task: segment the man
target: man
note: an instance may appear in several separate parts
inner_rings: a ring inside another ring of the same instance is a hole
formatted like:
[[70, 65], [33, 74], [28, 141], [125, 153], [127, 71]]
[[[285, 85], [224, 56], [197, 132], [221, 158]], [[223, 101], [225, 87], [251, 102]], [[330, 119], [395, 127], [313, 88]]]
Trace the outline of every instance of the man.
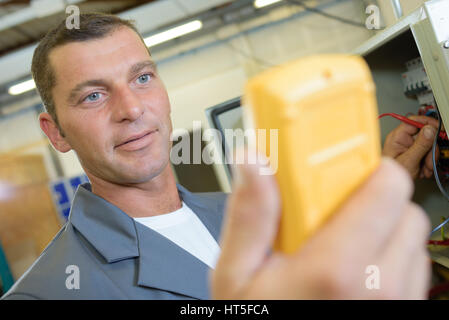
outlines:
[[47, 111], [39, 116], [41, 128], [59, 152], [75, 151], [91, 183], [78, 188], [68, 222], [33, 265], [7, 294], [5, 298], [18, 299], [27, 298], [68, 299], [204, 299], [209, 297], [206, 273], [214, 265], [219, 253], [218, 241], [225, 198], [223, 193], [194, 195], [176, 183], [169, 161], [171, 125], [169, 98], [149, 53], [141, 37], [130, 23], [111, 15], [86, 14], [80, 16], [80, 29], [67, 30], [63, 21], [41, 41], [33, 56], [32, 74]]
[[[168, 96], [149, 53], [140, 36], [131, 24], [114, 16], [98, 14], [81, 14], [80, 29], [67, 30], [63, 22], [47, 34], [34, 52], [32, 68], [33, 77], [47, 111], [39, 116], [41, 128], [59, 152], [75, 151], [90, 181], [77, 190], [68, 222], [32, 266], [3, 298], [8, 299], [201, 299], [210, 298], [206, 274], [215, 266], [226, 195], [220, 193], [195, 195], [176, 184], [169, 162], [171, 123]], [[229, 206], [229, 217], [223, 244], [224, 248], [213, 285], [214, 297], [246, 298], [264, 294], [266, 287], [249, 293], [238, 290], [227, 290], [224, 285], [234, 286], [233, 275], [248, 282], [264, 260], [276, 265], [279, 257], [275, 254], [268, 260], [262, 259], [272, 239], [279, 202], [272, 177], [257, 177], [243, 169], [250, 183], [246, 188], [238, 185]], [[347, 219], [361, 210], [368, 219], [352, 220], [354, 230], [370, 227], [369, 222], [377, 222], [377, 229], [383, 224], [392, 225], [381, 234], [372, 233], [371, 246], [381, 242], [386, 250], [399, 242], [384, 243], [385, 238], [395, 233], [399, 216], [407, 215], [407, 225], [419, 225], [419, 236], [429, 227], [421, 212], [409, 203], [410, 184], [401, 170], [392, 164], [388, 172], [399, 176], [399, 195], [381, 198], [379, 205], [386, 209], [381, 219], [375, 215], [364, 191], [354, 197], [337, 221]], [[325, 227], [328, 233], [341, 235], [342, 241], [336, 241], [333, 257], [343, 265], [352, 263], [354, 251], [345, 255], [343, 250], [349, 241], [357, 243], [364, 234], [351, 232], [342, 222]], [[310, 260], [306, 252], [301, 262], [308, 268], [302, 269], [304, 278], [314, 272], [316, 276], [325, 274], [329, 257], [322, 255]], [[305, 290], [300, 297], [339, 297], [332, 292]], [[424, 255], [420, 249], [418, 256], [406, 261], [419, 262], [419, 274], [426, 276], [428, 270], [422, 262]], [[329, 282], [337, 288], [335, 272], [329, 274], [313, 284], [320, 286]], [[376, 180], [368, 186], [376, 196], [383, 181]], [[307, 247], [323, 245], [323, 236], [316, 235]], [[421, 157], [410, 153], [405, 159], [413, 158], [412, 165], [420, 168]], [[269, 232], [251, 238], [251, 227]], [[423, 236], [408, 240], [409, 245], [420, 246]], [[414, 290], [421, 297], [424, 290]], [[256, 199], [267, 207], [257, 206]], [[237, 228], [241, 224], [249, 233]], [[391, 150], [396, 149], [393, 138]], [[407, 153], [407, 148], [396, 155]]]

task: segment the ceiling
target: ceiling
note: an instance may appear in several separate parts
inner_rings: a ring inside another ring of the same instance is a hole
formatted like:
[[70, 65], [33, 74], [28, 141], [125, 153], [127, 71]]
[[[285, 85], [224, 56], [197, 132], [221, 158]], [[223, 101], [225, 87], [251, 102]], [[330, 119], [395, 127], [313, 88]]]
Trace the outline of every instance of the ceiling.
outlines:
[[79, 8], [81, 12], [92, 11], [111, 13], [119, 13], [156, 0], [110, 0], [108, 1], [92, 0], [17, 0], [0, 0], [0, 57], [11, 52], [36, 42], [43, 37], [46, 32], [53, 26], [60, 22], [61, 18], [66, 15], [64, 8], [70, 4], [76, 4]]
[[[36, 97], [35, 91], [31, 90], [20, 95], [15, 96], [8, 93], [8, 88], [12, 85], [31, 79], [30, 70], [31, 62], [34, 51], [40, 39], [59, 22], [70, 14], [65, 12], [65, 8], [69, 5], [74, 4], [79, 7], [81, 12], [100, 12], [117, 14], [120, 18], [132, 20], [141, 35], [145, 37], [166, 30], [171, 27], [199, 18], [203, 23], [203, 28], [191, 35], [184, 36], [183, 40], [200, 36], [212, 32], [226, 25], [254, 19], [253, 23], [246, 24], [246, 27], [256, 26], [265, 20], [258, 21], [257, 17], [263, 16], [278, 6], [289, 5], [288, 0], [256, 10], [254, 6], [254, 0], [111, 0], [107, 1], [93, 0], [0, 0], [0, 115], [14, 112], [22, 108], [24, 99], [31, 99]], [[304, 0], [311, 6], [324, 5], [337, 1], [350, 1], [348, 0]], [[169, 48], [180, 39], [174, 39], [156, 48]], [[235, 32], [241, 32], [241, 29], [231, 29]], [[231, 36], [232, 32], [228, 29], [227, 36]], [[173, 50], [167, 50], [168, 54], [173, 54]], [[290, 14], [294, 11], [289, 10], [284, 13]], [[295, 7], [297, 12], [303, 10]]]
[[140, 34], [146, 36], [191, 19], [200, 17], [206, 20], [229, 11], [238, 10], [243, 6], [251, 4], [253, 0], [114, 0], [105, 1], [95, 0], [0, 0], [0, 71], [0, 115], [4, 110], [3, 106], [12, 104], [33, 94], [33, 90], [18, 96], [9, 95], [7, 90], [11, 85], [30, 79], [30, 66], [33, 53], [40, 39], [52, 28], [72, 12], [66, 13], [65, 8], [72, 4], [78, 6], [80, 12], [100, 12], [117, 14], [121, 18], [133, 20]]

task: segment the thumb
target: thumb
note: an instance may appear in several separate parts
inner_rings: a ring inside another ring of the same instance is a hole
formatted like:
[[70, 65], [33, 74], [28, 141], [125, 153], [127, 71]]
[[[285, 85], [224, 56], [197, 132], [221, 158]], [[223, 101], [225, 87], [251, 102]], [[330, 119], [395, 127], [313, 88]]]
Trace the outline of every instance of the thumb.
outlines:
[[422, 128], [419, 133], [413, 145], [405, 152], [400, 156], [399, 162], [401, 162], [413, 176], [419, 172], [419, 168], [421, 160], [423, 159], [432, 147], [433, 142], [437, 131], [433, 126], [427, 125]]
[[261, 169], [266, 169], [254, 159], [256, 155], [249, 155], [249, 162], [237, 167], [237, 177], [233, 192], [228, 201], [221, 242], [221, 254], [216, 267], [212, 274], [212, 293], [214, 298], [225, 299], [235, 296], [242, 291], [255, 272], [262, 264], [271, 248], [276, 233], [280, 211], [280, 203], [277, 184], [273, 175], [261, 175]]

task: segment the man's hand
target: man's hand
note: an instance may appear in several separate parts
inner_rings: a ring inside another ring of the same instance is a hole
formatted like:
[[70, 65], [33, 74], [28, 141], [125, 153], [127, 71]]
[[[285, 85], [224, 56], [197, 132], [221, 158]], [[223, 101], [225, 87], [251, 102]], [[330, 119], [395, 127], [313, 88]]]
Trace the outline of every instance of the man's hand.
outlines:
[[[217, 299], [426, 299], [430, 273], [430, 262], [426, 248], [427, 237], [430, 231], [429, 221], [422, 209], [410, 202], [413, 184], [405, 170], [389, 159], [385, 159], [379, 168], [330, 220], [293, 255], [284, 255], [276, 252], [269, 254], [277, 229], [280, 212], [280, 203], [277, 185], [273, 176], [262, 176], [258, 174], [258, 165], [245, 165], [240, 168], [241, 181], [236, 186], [229, 200], [221, 244], [222, 252], [215, 270], [211, 273], [212, 297]], [[380, 289], [368, 289], [366, 285], [367, 278], [366, 269], [369, 265], [376, 265], [380, 271]]]
[[[394, 159], [407, 169], [413, 179], [420, 178], [430, 178], [433, 174], [433, 169], [431, 149], [438, 127], [438, 121], [434, 118], [423, 116], [411, 116], [410, 119], [427, 125], [421, 129], [405, 123], [401, 123], [398, 127], [388, 134], [386, 138], [383, 150], [383, 155]], [[436, 157], [440, 153], [436, 150]]]

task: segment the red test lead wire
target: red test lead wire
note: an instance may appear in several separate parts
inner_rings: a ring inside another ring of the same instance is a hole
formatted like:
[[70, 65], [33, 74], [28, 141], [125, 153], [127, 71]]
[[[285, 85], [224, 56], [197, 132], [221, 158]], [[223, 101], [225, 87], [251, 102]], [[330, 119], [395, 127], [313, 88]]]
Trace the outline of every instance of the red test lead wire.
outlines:
[[448, 246], [449, 246], [449, 240], [430, 240], [429, 239], [428, 244], [431, 245]]
[[[380, 119], [386, 116], [390, 116], [395, 118], [401, 121], [416, 127], [420, 129], [424, 127], [426, 125], [425, 124], [415, 121], [412, 120], [404, 116], [398, 114], [392, 113], [386, 113], [379, 115], [378, 119]], [[447, 136], [446, 132], [440, 131], [439, 136], [441, 139], [448, 140], [448, 136]]]

